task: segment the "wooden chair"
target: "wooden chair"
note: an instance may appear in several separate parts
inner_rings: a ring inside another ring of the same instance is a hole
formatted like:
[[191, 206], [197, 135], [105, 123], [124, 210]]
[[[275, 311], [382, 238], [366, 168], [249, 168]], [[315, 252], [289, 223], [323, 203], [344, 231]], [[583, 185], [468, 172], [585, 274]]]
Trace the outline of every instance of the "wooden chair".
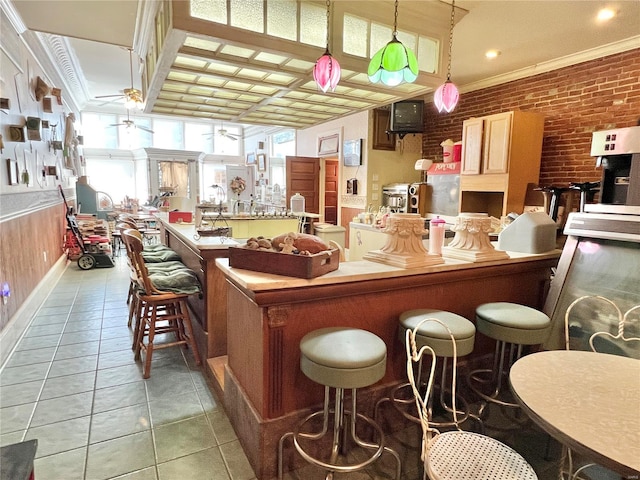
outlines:
[[[142, 350], [145, 352], [144, 361], [143, 378], [149, 378], [153, 353], [157, 349], [180, 345], [184, 345], [191, 348], [197, 365], [201, 363], [196, 342], [193, 334], [193, 330], [186, 300], [189, 295], [196, 292], [187, 293], [190, 287], [182, 283], [173, 287], [168, 284], [161, 290], [152, 282], [145, 263], [142, 257], [142, 240], [130, 229], [122, 232], [123, 239], [130, 255], [132, 274], [136, 283], [135, 297], [139, 314], [134, 327], [134, 347], [136, 360], [140, 359]], [[175, 334], [175, 340], [156, 344], [156, 335], [171, 333]], [[183, 279], [185, 275], [190, 276], [190, 272], [183, 271], [175, 274]]]
[[[459, 429], [455, 394], [451, 397], [452, 414], [458, 429], [441, 433], [431, 425], [431, 418], [430, 400], [432, 395], [436, 369], [436, 353], [430, 346], [424, 345], [418, 350], [416, 338], [422, 325], [428, 322], [436, 322], [449, 331], [443, 322], [434, 318], [425, 318], [413, 329], [406, 329], [407, 374], [414, 394], [423, 434], [421, 458], [424, 464], [424, 479], [438, 480], [475, 479], [509, 480], [513, 479], [526, 480], [536, 480], [537, 476], [531, 466], [515, 451], [506, 445], [488, 436]], [[415, 373], [423, 357], [430, 357], [431, 363], [425, 390], [419, 391], [421, 383]], [[456, 392], [457, 371], [457, 352], [455, 337], [450, 333], [451, 341], [453, 345], [453, 364], [451, 392]]]
[[[617, 333], [613, 334], [609, 331], [597, 331], [588, 337], [588, 348], [593, 352], [598, 353], [629, 356], [640, 359], [640, 337], [625, 337], [625, 328], [629, 321], [629, 315], [637, 310], [640, 310], [640, 305], [633, 306], [623, 314], [619, 307], [612, 301], [605, 297], [597, 295], [585, 295], [574, 300], [566, 310], [564, 318], [565, 350], [572, 350], [571, 334], [572, 326], [570, 321], [572, 310], [580, 304], [589, 300], [607, 304], [612, 307], [618, 319]], [[571, 450], [563, 445], [562, 466], [566, 465], [568, 474], [567, 478], [571, 480], [577, 480], [582, 472], [598, 465], [592, 462], [587, 463], [575, 469], [573, 455]], [[594, 307], [590, 305], [591, 308], [587, 307], [590, 313], [594, 311]], [[611, 477], [618, 476], [611, 471]]]

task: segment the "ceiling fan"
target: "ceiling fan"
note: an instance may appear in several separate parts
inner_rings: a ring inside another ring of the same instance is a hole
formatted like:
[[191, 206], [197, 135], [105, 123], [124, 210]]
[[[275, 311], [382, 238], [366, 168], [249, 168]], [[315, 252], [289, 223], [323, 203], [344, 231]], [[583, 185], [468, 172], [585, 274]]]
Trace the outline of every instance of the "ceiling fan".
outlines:
[[227, 129], [226, 130], [222, 124], [221, 123], [221, 127], [213, 133], [206, 133], [202, 135], [215, 135], [227, 138], [231, 140], [236, 141], [238, 140], [238, 136], [229, 132]]
[[125, 108], [130, 109], [136, 108], [140, 110], [144, 107], [144, 103], [142, 93], [139, 89], [134, 88], [133, 83], [133, 67], [132, 54], [133, 50], [129, 47], [130, 71], [130, 77], [131, 87], [123, 89], [123, 94], [106, 95], [96, 96], [95, 99], [112, 98], [114, 101], [120, 98], [124, 98]]
[[110, 123], [109, 127], [123, 126], [128, 129], [132, 128], [136, 128], [152, 134], [155, 132], [149, 128], [145, 126], [140, 125], [136, 125], [134, 121], [130, 119], [129, 112], [128, 108], [127, 110], [127, 119], [122, 121], [121, 123], [111, 124]]

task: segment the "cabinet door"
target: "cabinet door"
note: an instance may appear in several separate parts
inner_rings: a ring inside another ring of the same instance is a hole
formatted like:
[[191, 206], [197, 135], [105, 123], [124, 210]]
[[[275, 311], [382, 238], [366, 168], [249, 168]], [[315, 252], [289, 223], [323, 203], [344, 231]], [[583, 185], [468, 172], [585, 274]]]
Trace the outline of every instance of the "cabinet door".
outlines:
[[462, 149], [461, 155], [462, 157], [461, 174], [479, 174], [481, 169], [482, 151], [483, 127], [483, 118], [474, 118], [464, 121], [463, 126]]
[[488, 116], [484, 120], [484, 139], [483, 162], [483, 173], [508, 173], [508, 167], [511, 130], [511, 125], [512, 113], [506, 113]]

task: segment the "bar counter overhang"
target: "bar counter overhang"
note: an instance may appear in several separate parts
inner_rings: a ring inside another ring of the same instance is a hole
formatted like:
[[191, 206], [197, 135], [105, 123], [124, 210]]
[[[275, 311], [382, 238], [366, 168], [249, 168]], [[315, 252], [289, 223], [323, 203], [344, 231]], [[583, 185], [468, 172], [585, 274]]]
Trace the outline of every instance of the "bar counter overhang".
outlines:
[[[259, 480], [275, 477], [277, 444], [280, 436], [323, 402], [323, 387], [310, 381], [300, 371], [299, 341], [307, 333], [315, 329], [332, 326], [349, 326], [366, 329], [381, 337], [387, 345], [387, 370], [385, 376], [376, 386], [358, 391], [358, 400], [364, 412], [372, 415], [375, 402], [387, 393], [391, 386], [405, 380], [404, 346], [398, 338], [398, 317], [402, 311], [419, 308], [436, 308], [453, 312], [475, 321], [475, 307], [485, 302], [510, 301], [541, 309], [550, 283], [551, 268], [555, 267], [561, 252], [555, 251], [536, 255], [509, 252], [510, 259], [477, 263], [447, 259], [443, 265], [421, 268], [405, 269], [368, 261], [343, 262], [338, 270], [310, 280], [280, 276], [230, 268], [227, 259], [219, 258], [215, 263], [227, 279], [227, 361], [224, 374], [224, 406]], [[488, 353], [492, 346], [488, 339], [477, 336], [473, 358]]]

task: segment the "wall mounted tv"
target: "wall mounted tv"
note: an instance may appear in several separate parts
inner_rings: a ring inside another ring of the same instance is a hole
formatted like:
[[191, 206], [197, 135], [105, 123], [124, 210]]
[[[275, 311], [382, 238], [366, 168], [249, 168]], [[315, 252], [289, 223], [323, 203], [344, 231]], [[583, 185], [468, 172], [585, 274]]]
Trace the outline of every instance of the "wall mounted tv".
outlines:
[[424, 130], [424, 120], [423, 115], [424, 101], [420, 100], [405, 100], [391, 104], [391, 113], [389, 133], [394, 133], [399, 134], [400, 138], [409, 133], [422, 133]]

